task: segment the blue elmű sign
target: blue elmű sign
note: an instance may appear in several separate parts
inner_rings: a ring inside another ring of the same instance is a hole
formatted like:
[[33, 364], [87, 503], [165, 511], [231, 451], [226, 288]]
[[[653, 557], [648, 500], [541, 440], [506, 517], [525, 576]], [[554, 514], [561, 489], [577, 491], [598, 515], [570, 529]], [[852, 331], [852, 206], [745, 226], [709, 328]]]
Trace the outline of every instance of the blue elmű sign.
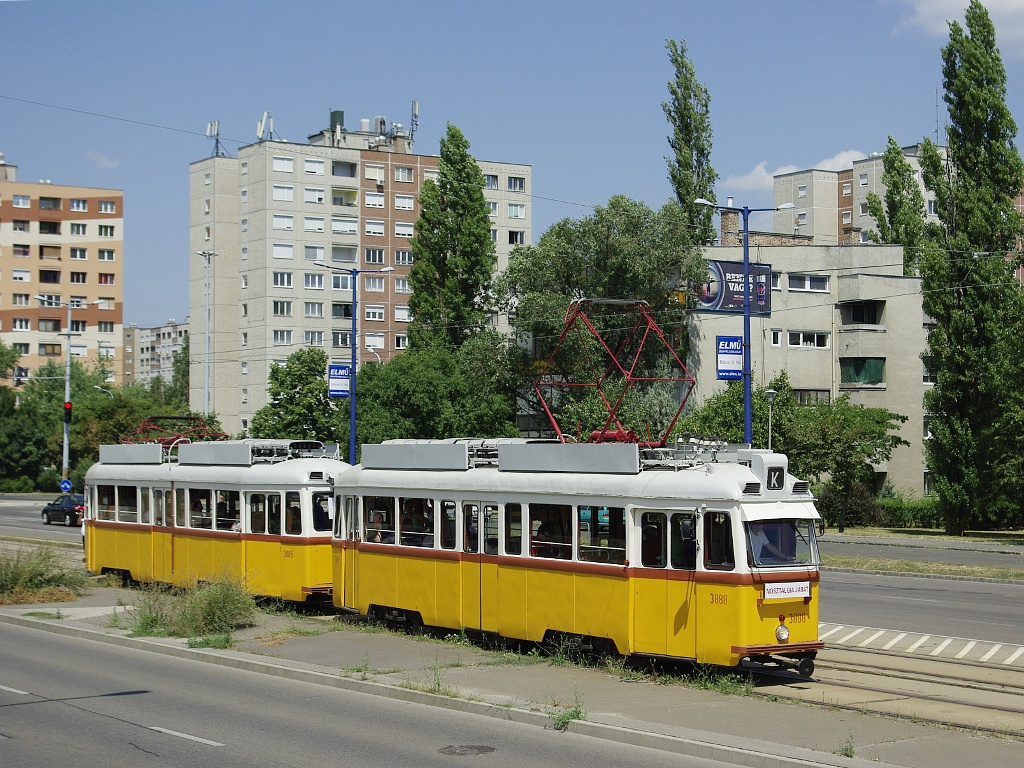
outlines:
[[743, 375], [742, 357], [743, 347], [743, 341], [742, 336], [717, 336], [717, 378], [723, 380], [742, 379]]
[[328, 393], [330, 397], [348, 397], [350, 392], [351, 366], [347, 365], [329, 364], [328, 369]]

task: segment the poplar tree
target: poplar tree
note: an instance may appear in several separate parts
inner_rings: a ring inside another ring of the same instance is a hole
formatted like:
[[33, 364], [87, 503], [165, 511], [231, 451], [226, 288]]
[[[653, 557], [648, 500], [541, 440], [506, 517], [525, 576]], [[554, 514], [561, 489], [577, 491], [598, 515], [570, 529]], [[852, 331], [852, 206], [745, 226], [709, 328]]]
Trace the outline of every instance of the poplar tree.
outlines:
[[867, 194], [868, 211], [879, 229], [868, 232], [868, 236], [873, 242], [883, 244], [899, 244], [904, 246], [904, 275], [915, 275], [919, 249], [925, 240], [925, 201], [913, 167], [907, 160], [901, 148], [890, 135], [883, 159], [882, 183], [885, 187], [885, 203], [874, 191]]
[[716, 235], [713, 222], [713, 208], [693, 203], [698, 197], [715, 203], [714, 186], [719, 176], [711, 166], [712, 134], [709, 112], [709, 91], [697, 79], [694, 66], [687, 57], [685, 41], [667, 40], [666, 47], [676, 76], [667, 83], [671, 99], [661, 105], [672, 130], [668, 140], [673, 155], [667, 158], [669, 179], [677, 201], [691, 224], [691, 242], [699, 245], [714, 242]]
[[936, 384], [925, 393], [925, 406], [931, 418], [926, 454], [948, 534], [961, 534], [970, 527], [998, 525], [1020, 511], [1021, 479], [1006, 471], [1006, 461], [1018, 462], [1021, 446], [1019, 381], [1024, 373], [1019, 352], [1024, 325], [1024, 301], [1013, 271], [1018, 263], [1007, 256], [1016, 249], [1022, 226], [1013, 201], [1024, 185], [1024, 164], [1014, 143], [1017, 127], [1006, 104], [1006, 73], [997, 46], [994, 27], [984, 6], [973, 0], [966, 11], [966, 29], [951, 21], [949, 44], [942, 49], [944, 90], [950, 119], [945, 157], [929, 139], [922, 146], [922, 169], [925, 185], [935, 193], [936, 212], [941, 222], [932, 244], [923, 251], [921, 267], [924, 312], [931, 320], [927, 366]]
[[412, 247], [414, 262], [409, 274], [410, 296], [409, 307], [412, 318], [408, 328], [410, 347], [418, 349], [441, 346], [456, 348], [486, 324], [490, 284], [496, 263], [488, 206], [483, 195], [484, 179], [482, 171], [469, 151], [469, 142], [456, 126], [448, 124], [446, 136], [441, 140], [437, 179], [424, 181], [419, 198], [421, 213], [416, 223]]

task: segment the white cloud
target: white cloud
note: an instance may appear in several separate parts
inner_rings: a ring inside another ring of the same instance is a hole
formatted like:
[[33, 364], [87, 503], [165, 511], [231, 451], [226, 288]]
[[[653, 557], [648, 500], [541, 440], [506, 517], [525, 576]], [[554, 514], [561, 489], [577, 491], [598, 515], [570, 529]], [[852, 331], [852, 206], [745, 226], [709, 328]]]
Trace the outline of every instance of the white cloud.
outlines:
[[120, 160], [108, 157], [99, 153], [91, 151], [87, 151], [84, 156], [93, 162], [94, 166], [97, 170], [108, 170], [120, 167]]
[[[948, 40], [948, 21], [956, 19], [962, 26], [964, 22], [964, 12], [968, 4], [968, 0], [897, 0], [902, 4], [908, 6], [908, 11], [901, 19], [897, 31], [909, 28], [918, 28], [928, 34]], [[1003, 57], [1020, 58], [1024, 53], [1020, 48], [1024, 41], [1024, 0], [982, 0], [995, 27], [997, 42]]]
[[[729, 176], [721, 180], [716, 188], [733, 192], [771, 192], [773, 188], [773, 176], [790, 173], [804, 169], [796, 165], [786, 165], [778, 167], [771, 171], [767, 171], [767, 162], [763, 161], [745, 174]], [[851, 168], [853, 161], [865, 158], [866, 154], [858, 150], [844, 150], [829, 158], [824, 159], [808, 167], [823, 170], [842, 170]]]
[[820, 161], [812, 167], [816, 169], [838, 171], [852, 168], [853, 162], [857, 160], [863, 159], [868, 156], [863, 151], [850, 149], [841, 151], [832, 157], [824, 159]]

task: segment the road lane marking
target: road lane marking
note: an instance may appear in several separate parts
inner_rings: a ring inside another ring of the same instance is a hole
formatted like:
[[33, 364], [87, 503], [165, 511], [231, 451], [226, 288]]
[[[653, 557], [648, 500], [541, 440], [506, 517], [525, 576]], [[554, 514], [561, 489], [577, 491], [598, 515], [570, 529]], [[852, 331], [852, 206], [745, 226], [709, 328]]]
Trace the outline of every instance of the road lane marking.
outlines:
[[978, 641], [970, 640], [967, 644], [956, 656], [957, 659], [961, 659], [969, 652], [974, 648]]
[[930, 639], [931, 635], [923, 635], [913, 644], [907, 649], [906, 653], [912, 653], [920, 646], [925, 642]]
[[836, 642], [843, 644], [845, 643], [854, 637], [865, 631], [866, 628], [862, 627], [857, 629], [851, 633], [843, 637]]
[[979, 661], [983, 663], [986, 662], [1004, 646], [1000, 643], [994, 645]]
[[29, 693], [18, 689], [12, 688], [6, 686], [0, 685], [0, 690], [6, 691], [18, 695], [30, 695]]
[[936, 656], [940, 655], [943, 650], [951, 643], [953, 638], [946, 638], [941, 644], [932, 651], [930, 655]]
[[822, 640], [839, 631], [845, 628], [845, 627], [841, 625], [835, 627], [827, 632], [819, 636], [819, 639]]
[[901, 632], [892, 640], [884, 646], [883, 645], [883, 650], [888, 650], [904, 639], [908, 634], [905, 632]]
[[150, 729], [155, 731], [193, 741], [212, 746], [218, 747], [225, 746], [224, 744], [212, 741], [195, 736], [159, 727], [151, 726]]
[[1016, 661], [1021, 655], [1024, 651], [1024, 647], [1019, 647], [1012, 655], [1003, 662], [1004, 665], [1009, 665]]
[[888, 630], [879, 630], [866, 640], [862, 641], [859, 645], [859, 647], [864, 647], [868, 645], [884, 634]]

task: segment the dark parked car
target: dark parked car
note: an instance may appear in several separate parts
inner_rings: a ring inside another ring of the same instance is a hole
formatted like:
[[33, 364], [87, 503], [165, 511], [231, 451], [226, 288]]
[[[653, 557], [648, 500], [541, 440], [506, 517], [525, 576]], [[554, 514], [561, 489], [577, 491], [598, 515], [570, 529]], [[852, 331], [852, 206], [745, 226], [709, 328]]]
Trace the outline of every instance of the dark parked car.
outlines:
[[41, 513], [43, 524], [49, 524], [53, 522], [62, 522], [67, 526], [76, 526], [81, 524], [84, 508], [84, 494], [69, 494], [60, 496], [53, 501], [45, 505]]

